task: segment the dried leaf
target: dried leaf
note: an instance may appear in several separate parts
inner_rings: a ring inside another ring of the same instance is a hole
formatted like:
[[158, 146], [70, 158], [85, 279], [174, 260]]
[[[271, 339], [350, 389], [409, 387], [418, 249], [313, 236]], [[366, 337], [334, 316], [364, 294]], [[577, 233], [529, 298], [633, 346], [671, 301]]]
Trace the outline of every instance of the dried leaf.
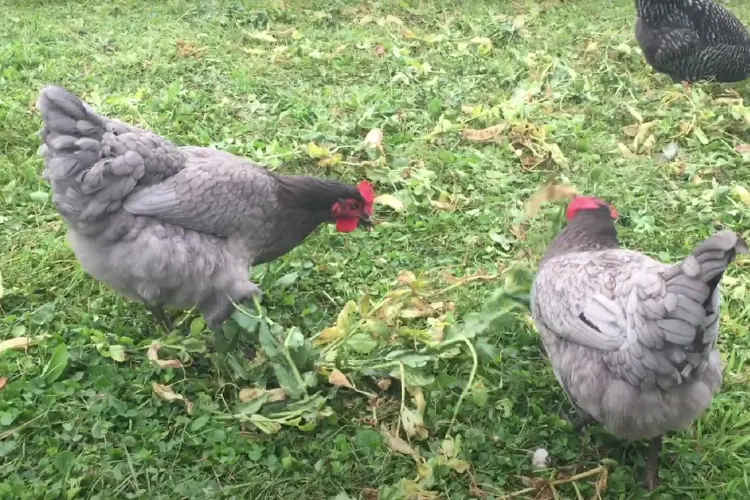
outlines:
[[403, 203], [394, 196], [390, 194], [381, 194], [374, 199], [372, 203], [379, 204], [388, 206], [394, 210], [398, 212], [402, 212], [405, 208]]
[[0, 377], [0, 390], [2, 390], [5, 386], [7, 384], [8, 378], [6, 377]]
[[276, 39], [271, 35], [265, 32], [251, 32], [247, 34], [250, 38], [261, 41], [271, 43], [275, 43]]
[[548, 202], [555, 202], [560, 200], [571, 199], [578, 194], [577, 190], [570, 186], [551, 184], [541, 186], [529, 199], [526, 203], [524, 210], [526, 218], [534, 217], [539, 211], [542, 205]]
[[30, 337], [16, 337], [0, 342], [0, 354], [5, 351], [11, 349], [24, 349], [29, 346], [32, 345], [33, 341]]
[[375, 128], [370, 130], [364, 139], [364, 143], [366, 147], [382, 149], [383, 133], [381, 129]]
[[568, 161], [557, 144], [545, 144], [545, 147], [550, 154], [553, 161], [560, 166], [564, 166], [568, 165]]
[[149, 348], [147, 352], [147, 358], [154, 364], [158, 366], [163, 369], [170, 368], [183, 368], [182, 364], [179, 360], [173, 359], [163, 360], [159, 359], [158, 354], [159, 349], [163, 346], [157, 341], [153, 341]]
[[638, 134], [639, 124], [633, 124], [621, 128], [622, 131], [625, 135], [630, 137], [634, 137]]
[[362, 496], [363, 500], [377, 500], [378, 496], [378, 489], [376, 488], [366, 488], [362, 490]]
[[388, 447], [392, 450], [405, 455], [409, 455], [414, 456], [415, 452], [407, 442], [397, 436], [393, 436], [383, 425], [381, 428], [381, 434], [384, 438]]
[[257, 398], [261, 396], [265, 393], [264, 389], [256, 387], [251, 388], [245, 388], [241, 389], [238, 396], [240, 401], [244, 403]]
[[739, 144], [734, 147], [735, 151], [741, 154], [750, 154], [750, 144]]
[[468, 140], [474, 142], [494, 142], [505, 129], [507, 125], [504, 123], [496, 125], [483, 129], [463, 129], [462, 132], [463, 137]]
[[410, 389], [409, 391], [412, 395], [412, 399], [420, 415], [424, 415], [426, 407], [426, 400], [425, 400], [422, 388], [417, 386]]
[[405, 431], [408, 436], [417, 436], [422, 439], [426, 439], [428, 435], [428, 431], [425, 427], [423, 419], [419, 413], [404, 406], [401, 410], [401, 421]]
[[467, 461], [454, 458], [447, 461], [446, 465], [457, 473], [461, 474], [465, 472], [470, 469], [470, 463]]
[[474, 498], [478, 498], [483, 499], [487, 497], [488, 493], [482, 490], [476, 483], [472, 482], [469, 489], [469, 495]]
[[391, 385], [393, 381], [389, 378], [385, 377], [378, 380], [377, 385], [382, 391], [387, 391]]
[[628, 159], [632, 159], [636, 157], [637, 155], [632, 152], [627, 146], [622, 143], [617, 143], [617, 146], [619, 150], [623, 157], [624, 158]]
[[416, 278], [413, 272], [408, 270], [402, 270], [396, 278], [396, 282], [404, 285], [408, 285], [415, 282]]
[[192, 414], [193, 404], [182, 395], [174, 392], [174, 391], [171, 387], [154, 382], [152, 382], [152, 390], [155, 395], [164, 401], [171, 402], [179, 401], [185, 403], [188, 414]]
[[342, 372], [337, 369], [333, 369], [331, 373], [329, 374], [328, 378], [328, 382], [333, 385], [338, 386], [350, 388], [354, 388], [347, 378]]

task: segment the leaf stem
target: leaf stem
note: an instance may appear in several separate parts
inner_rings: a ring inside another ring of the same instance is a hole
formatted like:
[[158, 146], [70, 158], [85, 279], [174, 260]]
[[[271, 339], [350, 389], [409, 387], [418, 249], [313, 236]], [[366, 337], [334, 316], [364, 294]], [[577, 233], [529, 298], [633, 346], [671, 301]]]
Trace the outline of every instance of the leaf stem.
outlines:
[[475, 348], [467, 338], [461, 339], [467, 346], [472, 355], [473, 364], [468, 381], [457, 402], [446, 434], [446, 440], [451, 434], [452, 428], [455, 422], [462, 403], [471, 388], [478, 369], [478, 357]]

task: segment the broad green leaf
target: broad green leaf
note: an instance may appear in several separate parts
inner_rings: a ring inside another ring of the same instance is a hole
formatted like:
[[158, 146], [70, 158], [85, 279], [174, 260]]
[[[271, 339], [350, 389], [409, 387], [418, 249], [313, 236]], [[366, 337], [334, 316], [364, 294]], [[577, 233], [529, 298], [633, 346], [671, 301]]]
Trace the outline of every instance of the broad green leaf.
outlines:
[[235, 411], [236, 414], [247, 415], [253, 415], [259, 412], [263, 405], [268, 401], [270, 397], [270, 393], [263, 393], [258, 397], [254, 398], [245, 403], [242, 403], [236, 406]]
[[190, 427], [190, 432], [197, 432], [207, 424], [210, 418], [208, 415], [201, 415], [192, 421]]
[[289, 368], [278, 363], [273, 363], [273, 370], [276, 378], [279, 384], [290, 397], [298, 400], [302, 395], [305, 389], [304, 387], [300, 387], [300, 385], [292, 373]]
[[299, 272], [294, 271], [281, 276], [274, 284], [275, 287], [285, 288], [290, 286], [298, 280], [299, 276]]
[[52, 353], [51, 357], [44, 370], [42, 375], [47, 383], [51, 383], [57, 380], [61, 375], [67, 366], [69, 359], [69, 353], [65, 344], [60, 344], [55, 347]]
[[59, 452], [55, 455], [54, 462], [55, 466], [62, 476], [66, 476], [73, 465], [75, 461], [75, 455], [71, 451], [65, 450], [66, 451]]
[[263, 432], [269, 434], [273, 434], [278, 433], [281, 429], [281, 424], [262, 415], [258, 414], [255, 414], [250, 416], [250, 421], [255, 425]]
[[55, 304], [52, 302], [48, 302], [43, 305], [37, 309], [31, 314], [30, 319], [32, 323], [39, 325], [43, 325], [48, 323], [54, 318], [55, 310]]
[[279, 349], [277, 339], [273, 336], [265, 322], [261, 322], [259, 329], [259, 342], [266, 355], [270, 358], [278, 358], [281, 354]]
[[199, 316], [192, 320], [190, 326], [190, 333], [193, 335], [197, 335], [201, 333], [205, 328], [205, 321], [203, 317]]
[[358, 333], [349, 337], [344, 344], [348, 348], [350, 348], [361, 354], [369, 354], [378, 344], [369, 334], [363, 333]]

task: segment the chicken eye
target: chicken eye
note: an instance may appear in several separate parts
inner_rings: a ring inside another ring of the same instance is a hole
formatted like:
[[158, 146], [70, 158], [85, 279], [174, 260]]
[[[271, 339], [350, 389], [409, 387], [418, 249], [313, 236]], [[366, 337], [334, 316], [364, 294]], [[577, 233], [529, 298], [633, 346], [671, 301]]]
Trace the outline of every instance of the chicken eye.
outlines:
[[349, 206], [350, 209], [353, 210], [359, 210], [361, 207], [361, 203], [358, 201], [350, 201]]

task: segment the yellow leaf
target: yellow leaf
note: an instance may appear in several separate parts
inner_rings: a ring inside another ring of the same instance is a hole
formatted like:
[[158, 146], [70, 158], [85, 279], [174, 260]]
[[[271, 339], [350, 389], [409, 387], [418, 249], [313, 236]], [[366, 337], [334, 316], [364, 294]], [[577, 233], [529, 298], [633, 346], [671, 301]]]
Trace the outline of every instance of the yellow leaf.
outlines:
[[518, 30], [524, 27], [525, 23], [525, 19], [524, 15], [518, 15], [513, 19], [512, 26], [514, 30]]
[[584, 50], [587, 52], [591, 52], [597, 50], [598, 48], [598, 42], [594, 41], [590, 41], [586, 46]]
[[698, 175], [696, 173], [691, 180], [691, 183], [697, 185], [702, 183], [703, 182], [702, 178]]
[[275, 43], [276, 39], [271, 35], [265, 32], [250, 32], [252, 33], [248, 33], [248, 36], [253, 39], [265, 42], [271, 43]]
[[338, 315], [336, 325], [337, 328], [341, 333], [343, 335], [348, 331], [350, 322], [350, 314], [357, 309], [357, 305], [354, 301], [350, 300], [345, 305]]
[[423, 392], [421, 387], [416, 386], [408, 391], [411, 393], [412, 399], [420, 415], [424, 415], [426, 407], [426, 401], [424, 397]]
[[340, 331], [338, 327], [332, 326], [325, 329], [321, 331], [319, 335], [312, 339], [312, 343], [315, 347], [332, 342], [341, 338], [345, 335]]
[[338, 164], [342, 161], [343, 157], [340, 153], [338, 153], [326, 158], [320, 159], [317, 164], [320, 166], [332, 166]]
[[453, 458], [447, 461], [447, 466], [452, 469], [456, 472], [460, 474], [465, 472], [470, 469], [470, 464], [466, 461]]
[[24, 349], [32, 344], [33, 340], [29, 337], [16, 337], [0, 342], [0, 353], [10, 349]]
[[546, 148], [549, 152], [553, 161], [557, 164], [561, 166], [566, 166], [568, 163], [568, 161], [557, 144], [545, 144]]
[[733, 194], [739, 198], [741, 202], [747, 206], [750, 206], [750, 192], [744, 187], [739, 185], [735, 185], [732, 190]]
[[174, 359], [164, 360], [159, 359], [158, 354], [159, 349], [163, 346], [157, 341], [153, 341], [149, 348], [147, 352], [147, 358], [154, 364], [164, 369], [169, 368], [182, 368], [183, 366], [180, 361]]
[[395, 24], [399, 26], [403, 26], [404, 22], [397, 17], [392, 15], [387, 15], [385, 19], [385, 23]]
[[365, 25], [370, 23], [374, 20], [373, 16], [369, 15], [367, 15], [365, 16], [359, 20], [359, 24], [361, 25]]
[[399, 199], [394, 196], [390, 194], [383, 194], [376, 197], [373, 202], [379, 204], [385, 205], [389, 207], [398, 212], [402, 212], [405, 208], [403, 203]]
[[407, 442], [397, 436], [393, 436], [383, 425], [381, 428], [381, 434], [384, 438], [388, 447], [392, 450], [405, 455], [409, 455], [414, 456], [415, 452]]
[[554, 202], [566, 199], [571, 199], [579, 193], [574, 187], [554, 184], [548, 184], [542, 186], [530, 197], [525, 206], [525, 217], [528, 218], [534, 217], [538, 212], [543, 204], [550, 202]]
[[506, 127], [505, 123], [496, 125], [483, 129], [463, 129], [462, 132], [463, 137], [468, 140], [474, 142], [487, 142], [496, 141]]
[[316, 159], [325, 158], [330, 156], [330, 151], [326, 148], [319, 146], [313, 142], [309, 142], [306, 147], [306, 151], [309, 157]]
[[405, 431], [408, 436], [417, 436], [423, 439], [427, 438], [428, 432], [425, 427], [424, 422], [420, 414], [404, 406], [401, 411], [401, 421]]
[[333, 385], [338, 386], [350, 388], [354, 388], [347, 378], [342, 372], [337, 369], [333, 369], [331, 373], [329, 374], [328, 379], [329, 383]]

